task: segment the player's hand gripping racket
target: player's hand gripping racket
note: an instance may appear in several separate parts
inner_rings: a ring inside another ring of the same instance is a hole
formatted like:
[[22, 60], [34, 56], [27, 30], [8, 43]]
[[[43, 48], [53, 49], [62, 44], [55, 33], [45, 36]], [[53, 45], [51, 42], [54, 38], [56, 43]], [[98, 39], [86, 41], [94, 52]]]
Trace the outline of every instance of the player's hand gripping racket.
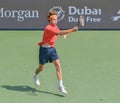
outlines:
[[78, 19], [78, 25], [77, 23], [78, 28], [82, 28], [85, 27], [86, 23], [85, 16], [81, 15], [80, 15]]

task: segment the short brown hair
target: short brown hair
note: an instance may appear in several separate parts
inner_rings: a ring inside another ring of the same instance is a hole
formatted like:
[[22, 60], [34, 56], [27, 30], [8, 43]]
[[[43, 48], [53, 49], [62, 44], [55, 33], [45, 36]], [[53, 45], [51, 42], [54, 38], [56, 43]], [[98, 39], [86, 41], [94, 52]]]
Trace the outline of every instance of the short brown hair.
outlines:
[[52, 10], [48, 12], [48, 17], [47, 15], [48, 22], [50, 17], [52, 15], [57, 15], [58, 14], [57, 11], [53, 10]]

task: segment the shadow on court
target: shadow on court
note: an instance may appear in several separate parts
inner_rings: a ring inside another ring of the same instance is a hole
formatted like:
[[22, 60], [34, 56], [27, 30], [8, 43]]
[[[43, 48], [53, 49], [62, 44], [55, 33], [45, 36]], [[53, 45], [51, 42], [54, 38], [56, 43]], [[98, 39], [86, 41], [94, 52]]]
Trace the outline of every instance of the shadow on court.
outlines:
[[4, 88], [8, 90], [15, 91], [25, 92], [29, 92], [27, 94], [35, 96], [37, 96], [36, 92], [37, 93], [38, 92], [42, 93], [49, 94], [61, 97], [64, 97], [64, 95], [61, 95], [59, 94], [46, 91], [38, 90], [29, 86], [12, 86], [8, 85], [4, 85], [0, 87]]

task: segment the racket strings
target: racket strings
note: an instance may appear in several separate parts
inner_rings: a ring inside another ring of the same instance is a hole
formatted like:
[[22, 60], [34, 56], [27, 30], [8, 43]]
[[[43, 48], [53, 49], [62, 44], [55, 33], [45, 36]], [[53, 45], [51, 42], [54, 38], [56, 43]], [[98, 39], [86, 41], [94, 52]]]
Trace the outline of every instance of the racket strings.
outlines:
[[84, 16], [80, 16], [79, 19], [79, 25], [80, 27], [84, 27], [85, 25], [85, 17]]

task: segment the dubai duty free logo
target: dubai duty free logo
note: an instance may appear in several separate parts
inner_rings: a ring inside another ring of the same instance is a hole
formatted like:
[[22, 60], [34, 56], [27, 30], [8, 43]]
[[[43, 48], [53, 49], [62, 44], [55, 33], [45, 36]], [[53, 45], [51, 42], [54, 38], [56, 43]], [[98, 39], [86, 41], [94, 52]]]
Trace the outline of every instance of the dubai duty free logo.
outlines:
[[65, 16], [65, 12], [61, 6], [53, 6], [50, 10], [50, 11], [55, 10], [57, 11], [58, 15], [58, 21], [61, 21]]
[[120, 18], [120, 10], [118, 10], [117, 15], [118, 16], [114, 16], [112, 17], [113, 21], [118, 21]]

